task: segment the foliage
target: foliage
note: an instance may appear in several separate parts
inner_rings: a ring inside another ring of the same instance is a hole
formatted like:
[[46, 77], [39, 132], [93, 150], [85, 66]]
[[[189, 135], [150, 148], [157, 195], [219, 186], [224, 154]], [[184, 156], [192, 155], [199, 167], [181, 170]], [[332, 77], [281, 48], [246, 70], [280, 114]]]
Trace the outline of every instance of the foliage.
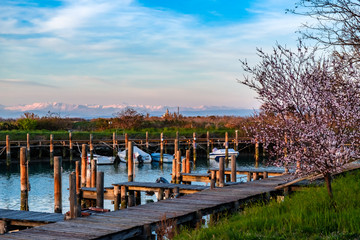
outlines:
[[25, 112], [21, 118], [16, 121], [17, 124], [19, 129], [22, 130], [32, 130], [36, 129], [37, 124], [39, 117], [33, 113], [27, 112]]
[[270, 56], [259, 49], [258, 54], [262, 59], [260, 63], [254, 67], [250, 67], [246, 62], [242, 62], [244, 70], [251, 75], [241, 82], [256, 91], [259, 99], [263, 102], [262, 109], [259, 115], [257, 127], [254, 131], [255, 136], [260, 140], [264, 141], [266, 146], [272, 145], [271, 155], [277, 159], [276, 165], [293, 167], [297, 165], [296, 172], [299, 176], [312, 173], [323, 174], [328, 184], [329, 195], [331, 196], [330, 174], [337, 171], [344, 165], [360, 154], [358, 146], [360, 137], [359, 127], [360, 123], [360, 72], [345, 59], [339, 59], [335, 57], [316, 57], [316, 52], [307, 48], [300, 43], [296, 53], [278, 45]]
[[296, 10], [288, 10], [294, 13], [305, 15], [312, 17], [315, 21], [304, 24], [304, 31], [301, 32], [304, 37], [314, 40], [326, 46], [340, 47], [345, 53], [350, 53], [351, 57], [354, 57], [356, 61], [359, 61], [360, 53], [359, 49], [360, 43], [360, 32], [358, 31], [360, 28], [360, 5], [359, 1], [343, 0], [300, 0], [296, 5]]
[[360, 207], [358, 203], [360, 196], [360, 173], [359, 171], [334, 180], [333, 185], [335, 194], [334, 201], [337, 207], [334, 208], [324, 187], [311, 187], [302, 191], [285, 198], [283, 202], [278, 202], [274, 200], [267, 204], [260, 203], [255, 206], [250, 206], [244, 209], [244, 211], [234, 215], [227, 219], [223, 219], [214, 226], [195, 231], [184, 231], [174, 239], [358, 239], [360, 236], [360, 228], [358, 224], [360, 221]]

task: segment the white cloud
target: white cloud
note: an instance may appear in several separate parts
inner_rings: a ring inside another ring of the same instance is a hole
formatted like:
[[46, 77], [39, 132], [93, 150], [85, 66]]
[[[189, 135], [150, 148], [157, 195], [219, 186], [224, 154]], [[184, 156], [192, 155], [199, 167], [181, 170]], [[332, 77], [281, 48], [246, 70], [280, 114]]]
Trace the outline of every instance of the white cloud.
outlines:
[[[11, 78], [26, 78], [34, 82], [41, 81], [62, 87], [69, 83], [74, 89], [59, 93], [65, 98], [88, 98], [97, 92], [106, 95], [96, 97], [100, 104], [112, 103], [121, 96], [128, 101], [160, 103], [166, 99], [175, 102], [186, 102], [197, 101], [208, 106], [207, 101], [213, 101], [217, 92], [229, 96], [229, 100], [223, 98], [222, 103], [238, 104], [233, 99], [254, 95], [243, 88], [237, 87], [236, 78], [241, 77], [241, 67], [238, 59], [248, 58], [250, 62], [256, 60], [255, 47], [270, 48], [277, 41], [292, 44], [296, 36], [295, 31], [303, 20], [300, 16], [286, 15], [277, 8], [273, 11], [273, 7], [266, 11], [267, 5], [256, 5], [252, 8], [262, 13], [246, 22], [237, 22], [221, 26], [208, 26], [200, 23], [197, 18], [189, 15], [147, 8], [137, 5], [135, 1], [114, 0], [110, 1], [100, 0], [88, 0], [74, 1], [66, 0], [62, 6], [55, 8], [36, 8], [6, 7], [7, 12], [0, 11], [0, 34], [16, 34], [16, 36], [0, 36], [0, 49], [8, 61], [0, 64], [0, 78], [9, 78], [9, 70], [23, 65], [21, 73], [11, 72]], [[88, 90], [88, 95], [70, 96], [82, 87]], [[131, 96], [133, 91], [141, 92], [141, 95]], [[267, 1], [273, 6], [276, 1]], [[240, 100], [249, 104], [249, 99]], [[190, 98], [184, 100], [184, 94]], [[0, 10], [6, 9], [0, 6]]]

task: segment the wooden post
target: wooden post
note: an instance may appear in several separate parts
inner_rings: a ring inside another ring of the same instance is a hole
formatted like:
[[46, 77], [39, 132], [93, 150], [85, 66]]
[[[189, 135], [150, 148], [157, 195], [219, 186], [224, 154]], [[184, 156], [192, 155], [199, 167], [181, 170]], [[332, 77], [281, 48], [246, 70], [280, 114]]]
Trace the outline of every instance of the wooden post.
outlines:
[[128, 180], [129, 182], [133, 182], [134, 180], [134, 175], [133, 160], [134, 162], [133, 155], [133, 144], [130, 140], [128, 143], [128, 162], [127, 160], [128, 168]]
[[177, 130], [176, 133], [175, 139], [177, 139], [177, 146], [176, 150], [174, 148], [174, 154], [176, 154], [176, 151], [182, 149], [181, 148], [181, 146], [179, 137], [179, 133]]
[[99, 208], [103, 209], [104, 207], [104, 172], [97, 172], [97, 175], [96, 180], [97, 178], [96, 184], [97, 196], [96, 203], [96, 207]]
[[53, 139], [53, 134], [50, 134], [50, 165], [53, 165], [54, 156], [54, 152]]
[[268, 173], [269, 172], [265, 171], [263, 173], [263, 179], [269, 178], [268, 177]]
[[190, 150], [188, 150], [190, 149], [186, 150], [186, 171], [184, 172], [188, 173], [191, 173], [190, 157]]
[[148, 130], [146, 133], [146, 147], [148, 150], [149, 146], [149, 139]]
[[76, 176], [74, 172], [72, 172], [69, 176], [69, 191], [70, 209], [70, 218], [72, 219], [76, 218], [78, 213], [77, 212], [77, 205], [76, 188]]
[[164, 190], [164, 188], [160, 188], [158, 192], [157, 200], [159, 201], [163, 200]]
[[207, 158], [209, 158], [210, 150], [210, 135], [208, 130], [207, 132]]
[[86, 182], [87, 168], [87, 159], [86, 144], [82, 144], [82, 153], [81, 157], [82, 155], [81, 162], [81, 186], [84, 187], [86, 186]]
[[135, 205], [141, 205], [141, 191], [135, 191]]
[[128, 206], [131, 207], [135, 206], [135, 198], [134, 194], [135, 196], [135, 191], [133, 190], [129, 190], [128, 193]]
[[80, 161], [76, 161], [75, 164], [75, 168], [76, 186], [76, 206], [75, 204], [76, 212], [76, 216], [81, 216], [81, 190], [80, 192], [81, 186], [81, 163]]
[[182, 161], [181, 167], [181, 171], [182, 173], [186, 173], [186, 159], [185, 157]]
[[231, 158], [231, 182], [236, 182], [236, 156], [232, 155]]
[[86, 171], [86, 187], [90, 188], [91, 186], [91, 168], [87, 168]]
[[165, 194], [164, 198], [167, 199], [171, 198], [170, 197], [170, 189], [168, 188], [164, 190], [164, 194]]
[[10, 165], [11, 161], [11, 152], [10, 143], [10, 139], [9, 135], [6, 135], [6, 159], [7, 165]]
[[120, 209], [125, 209], [127, 206], [127, 198], [126, 193], [127, 195], [127, 190], [126, 186], [122, 185], [120, 191], [121, 189], [121, 204]]
[[27, 152], [26, 153], [27, 157], [27, 161], [30, 161], [30, 136], [28, 132], [27, 134]]
[[222, 157], [220, 157], [219, 162], [219, 187], [224, 187], [224, 158]]
[[97, 170], [96, 161], [97, 160], [93, 159], [91, 161], [91, 184], [90, 184], [92, 188], [96, 187], [96, 180], [97, 172], [96, 174]]
[[238, 149], [239, 142], [238, 135], [238, 130], [236, 130], [235, 133], [235, 151], [239, 150]]
[[176, 181], [176, 168], [177, 162], [176, 160], [177, 156], [175, 152], [174, 156], [175, 155], [172, 162], [172, 170], [171, 183], [175, 183]]
[[211, 171], [211, 177], [210, 188], [213, 189], [215, 188], [216, 180], [216, 172], [215, 171]]
[[174, 155], [176, 155], [176, 153], [179, 149], [179, 147], [178, 143], [179, 143], [177, 138], [175, 138], [174, 143]]
[[173, 189], [175, 198], [179, 197], [180, 195], [179, 191], [179, 187], [174, 187], [174, 191]]
[[228, 158], [228, 145], [229, 147], [228, 139], [228, 132], [226, 132], [225, 135], [225, 160], [227, 163], [229, 159]]
[[251, 181], [251, 177], [252, 173], [250, 172], [248, 172], [247, 175], [247, 182], [250, 182]]
[[117, 153], [117, 143], [116, 138], [117, 140], [116, 134], [117, 133], [113, 132], [113, 156], [116, 157]]
[[28, 166], [26, 162], [26, 149], [25, 147], [21, 147], [20, 150], [20, 178], [21, 198], [21, 203], [20, 210], [28, 211], [29, 210], [28, 201], [28, 170], [27, 168]]
[[93, 134], [90, 134], [89, 144], [90, 150], [90, 160], [93, 159], [93, 149], [94, 151], [93, 142]]
[[197, 133], [193, 132], [193, 161], [195, 165], [196, 159], [196, 147], [197, 149], [196, 140], [196, 134]]
[[42, 143], [40, 140], [39, 145], [39, 159], [43, 158], [42, 157]]
[[69, 149], [72, 150], [73, 150], [72, 136], [72, 132], [69, 132]]
[[176, 160], [177, 158], [176, 171], [176, 183], [179, 184], [181, 183], [181, 173], [180, 175], [181, 167], [181, 151], [177, 151], [177, 156]]
[[259, 175], [258, 172], [254, 172], [253, 175], [253, 179], [254, 181], [259, 179]]
[[66, 142], [64, 141], [62, 142], [63, 148], [63, 155], [62, 155], [64, 159], [66, 156]]
[[163, 137], [163, 133], [161, 131], [160, 140], [160, 164], [164, 163], [163, 162], [163, 151], [164, 145], [163, 141], [164, 141]]
[[125, 133], [125, 147], [126, 151], [128, 147], [128, 135], [129, 134]]
[[54, 212], [57, 213], [62, 213], [62, 175], [61, 171], [62, 165], [62, 158], [57, 156], [55, 156], [54, 159]]
[[121, 202], [121, 198], [120, 187], [117, 185], [115, 185], [114, 188], [114, 211], [120, 210], [119, 209]]

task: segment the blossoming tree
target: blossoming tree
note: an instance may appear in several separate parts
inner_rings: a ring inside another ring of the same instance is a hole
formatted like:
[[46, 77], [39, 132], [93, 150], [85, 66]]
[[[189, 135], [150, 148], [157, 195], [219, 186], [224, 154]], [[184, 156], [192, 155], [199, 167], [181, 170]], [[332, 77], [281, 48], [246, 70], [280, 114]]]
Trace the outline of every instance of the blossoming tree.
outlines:
[[300, 41], [297, 51], [292, 51], [278, 44], [274, 49], [272, 54], [267, 54], [258, 48], [258, 54], [261, 59], [260, 63], [252, 67], [245, 61], [241, 61], [244, 69], [247, 74], [241, 82], [257, 92], [258, 97], [262, 104], [255, 133], [257, 138], [263, 140], [266, 147], [270, 147], [269, 152], [277, 165], [292, 168], [294, 173], [299, 176], [311, 174], [323, 174], [329, 195], [332, 199], [331, 174], [339, 170], [359, 155], [360, 97], [360, 72], [349, 62], [345, 59], [340, 59], [333, 56], [327, 57], [319, 56], [315, 49], [306, 48]]

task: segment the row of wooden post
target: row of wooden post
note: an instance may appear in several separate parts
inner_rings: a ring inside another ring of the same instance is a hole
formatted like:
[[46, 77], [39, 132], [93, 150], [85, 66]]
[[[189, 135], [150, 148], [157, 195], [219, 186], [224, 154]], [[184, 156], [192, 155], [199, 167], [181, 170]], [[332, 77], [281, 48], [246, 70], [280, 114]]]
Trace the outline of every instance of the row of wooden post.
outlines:
[[[6, 135], [6, 154], [7, 162], [10, 162], [11, 156], [10, 139], [9, 135]], [[160, 163], [163, 159], [164, 148], [165, 144], [164, 137], [163, 133], [161, 133], [160, 138]], [[53, 134], [50, 134], [50, 158], [52, 162], [54, 154], [54, 138]], [[193, 147], [193, 158], [196, 162], [196, 151], [197, 147], [196, 138], [196, 134], [194, 131], [192, 143]], [[93, 142], [93, 134], [90, 134], [89, 144], [90, 152], [90, 158], [92, 159], [94, 149]], [[117, 152], [117, 147], [118, 143], [116, 134], [114, 131], [113, 136], [113, 141], [114, 157]], [[28, 162], [30, 159], [30, 136], [31, 135], [27, 134], [27, 156]], [[73, 147], [72, 132], [69, 132], [69, 146], [71, 157], [72, 161], [72, 153]], [[235, 148], [238, 149], [238, 143], [239, 145], [238, 136], [238, 129], [235, 132]], [[209, 151], [211, 145], [209, 130], [207, 133], [207, 147]], [[228, 149], [228, 134], [226, 131], [225, 138], [225, 148]], [[127, 148], [129, 139], [127, 133], [125, 133], [125, 148]], [[149, 139], [148, 132], [146, 132], [146, 148], [149, 148]], [[176, 132], [175, 145], [177, 139], [177, 143], [179, 146], [179, 134], [180, 133]], [[178, 148], [175, 146], [175, 154]], [[65, 140], [63, 144], [65, 147]], [[39, 157], [42, 155], [39, 153]], [[39, 144], [41, 147], [41, 142]], [[165, 150], [166, 153], [166, 147]]]

